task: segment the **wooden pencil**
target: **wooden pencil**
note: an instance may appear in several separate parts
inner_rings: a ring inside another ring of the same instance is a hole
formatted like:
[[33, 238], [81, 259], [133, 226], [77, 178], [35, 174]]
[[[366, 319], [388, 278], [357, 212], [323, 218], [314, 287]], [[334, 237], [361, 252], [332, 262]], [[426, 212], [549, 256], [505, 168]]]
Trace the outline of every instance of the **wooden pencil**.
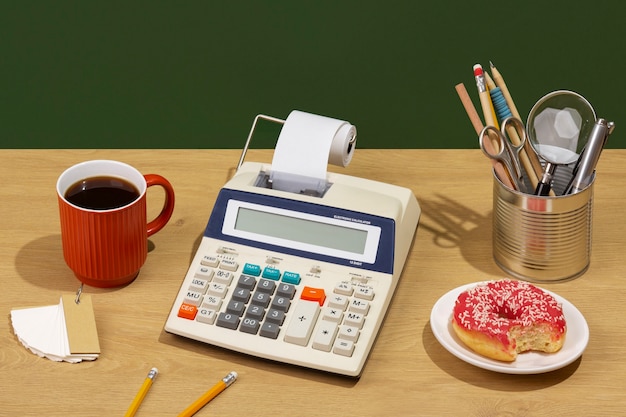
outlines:
[[[455, 86], [456, 91], [475, 130], [477, 135], [481, 132], [484, 126], [479, 116], [463, 83], [460, 83]], [[493, 159], [490, 159], [494, 170], [497, 176], [503, 184], [512, 189], [515, 189], [514, 185], [507, 172], [503, 164]], [[495, 154], [497, 151], [493, 149], [492, 145], [490, 141], [486, 141], [484, 142], [488, 152]]]
[[480, 64], [476, 64], [473, 68], [475, 78], [477, 85], [478, 92], [484, 119], [486, 126], [493, 126], [499, 129], [499, 126], [487, 87], [485, 81], [484, 72]]

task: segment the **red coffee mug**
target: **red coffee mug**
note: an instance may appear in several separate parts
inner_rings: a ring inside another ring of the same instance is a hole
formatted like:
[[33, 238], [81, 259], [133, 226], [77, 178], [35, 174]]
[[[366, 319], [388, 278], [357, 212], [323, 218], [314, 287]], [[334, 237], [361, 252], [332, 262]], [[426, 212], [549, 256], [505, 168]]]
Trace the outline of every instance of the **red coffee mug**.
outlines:
[[[172, 186], [164, 177], [154, 174], [143, 175], [130, 165], [121, 162], [109, 160], [93, 160], [77, 164], [64, 171], [59, 177], [56, 185], [58, 198], [64, 258], [67, 264], [81, 282], [96, 287], [114, 287], [128, 284], [136, 278], [147, 257], [148, 237], [162, 229], [170, 219], [173, 212], [175, 199]], [[160, 214], [151, 222], [147, 223], [146, 196], [147, 188], [154, 185], [161, 186], [165, 191], [165, 200]], [[94, 181], [107, 182], [109, 190], [98, 189], [99, 196], [91, 196], [92, 202], [86, 202], [67, 195], [70, 190], [87, 191], [91, 188], [87, 184]], [[118, 184], [124, 184], [133, 192], [132, 201], [123, 203], [113, 201], [117, 188], [124, 188]]]

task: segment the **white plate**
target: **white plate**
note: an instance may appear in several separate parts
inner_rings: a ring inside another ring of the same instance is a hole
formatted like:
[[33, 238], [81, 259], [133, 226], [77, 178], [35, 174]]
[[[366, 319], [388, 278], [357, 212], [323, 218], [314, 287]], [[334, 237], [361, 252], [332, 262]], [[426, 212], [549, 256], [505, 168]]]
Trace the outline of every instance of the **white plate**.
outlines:
[[451, 325], [452, 313], [455, 302], [459, 294], [482, 283], [478, 282], [471, 284], [467, 284], [450, 291], [441, 297], [434, 305], [431, 313], [430, 322], [433, 333], [439, 342], [453, 355], [466, 362], [481, 368], [497, 372], [512, 374], [535, 374], [548, 372], [567, 366], [580, 357], [588, 344], [589, 336], [589, 331], [587, 323], [584, 317], [576, 307], [565, 299], [547, 290], [542, 289], [552, 295], [562, 306], [567, 326], [566, 338], [563, 347], [557, 353], [526, 352], [518, 355], [515, 361], [509, 363], [490, 359], [476, 353], [467, 347], [456, 335]]

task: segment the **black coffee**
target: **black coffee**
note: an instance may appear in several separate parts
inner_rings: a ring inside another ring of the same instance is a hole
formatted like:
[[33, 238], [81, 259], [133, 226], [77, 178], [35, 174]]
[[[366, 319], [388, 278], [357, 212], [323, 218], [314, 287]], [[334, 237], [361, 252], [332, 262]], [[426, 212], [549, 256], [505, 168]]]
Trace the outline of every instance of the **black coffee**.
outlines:
[[124, 206], [132, 202], [138, 198], [140, 194], [135, 186], [126, 180], [120, 178], [103, 176], [91, 177], [80, 181], [72, 185], [65, 194], [66, 200], [73, 204], [84, 208], [96, 210], [104, 210], [116, 208]]

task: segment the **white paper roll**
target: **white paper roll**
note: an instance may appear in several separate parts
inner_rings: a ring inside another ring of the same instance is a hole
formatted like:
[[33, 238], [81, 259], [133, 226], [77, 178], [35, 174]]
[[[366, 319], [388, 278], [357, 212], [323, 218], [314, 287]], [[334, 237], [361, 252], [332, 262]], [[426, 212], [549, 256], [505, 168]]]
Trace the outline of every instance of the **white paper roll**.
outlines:
[[272, 172], [270, 176], [273, 184], [273, 188], [293, 192], [300, 192], [311, 189], [321, 191], [326, 184], [327, 168], [328, 163], [346, 167], [351, 160], [355, 148], [356, 128], [348, 122], [344, 121], [294, 110], [287, 118], [278, 138], [272, 161]]

